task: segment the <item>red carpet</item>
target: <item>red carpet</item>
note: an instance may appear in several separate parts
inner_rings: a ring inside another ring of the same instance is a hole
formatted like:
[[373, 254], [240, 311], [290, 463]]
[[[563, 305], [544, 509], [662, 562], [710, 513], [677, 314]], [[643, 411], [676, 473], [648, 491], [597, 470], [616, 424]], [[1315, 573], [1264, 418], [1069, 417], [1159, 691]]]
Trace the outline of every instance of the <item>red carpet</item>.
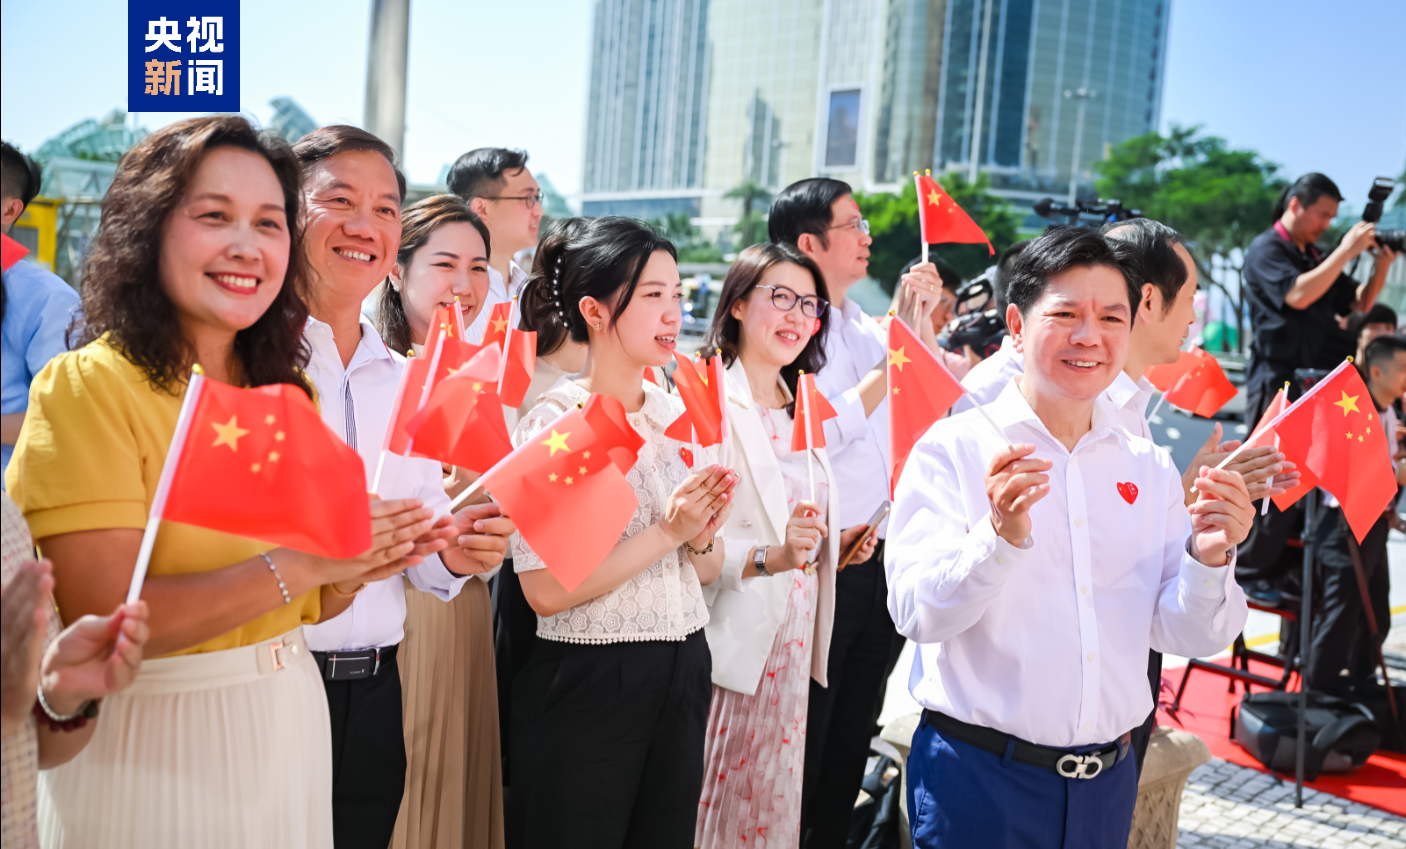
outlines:
[[[1231, 708], [1238, 704], [1243, 695], [1243, 685], [1238, 684], [1234, 695], [1227, 693], [1228, 679], [1205, 671], [1192, 672], [1177, 718], [1173, 718], [1163, 710], [1159, 710], [1159, 722], [1195, 733], [1206, 743], [1213, 755], [1236, 764], [1267, 772], [1263, 766], [1241, 747], [1229, 739], [1229, 716]], [[1406, 817], [1406, 755], [1378, 751], [1360, 768], [1346, 775], [1322, 775], [1317, 781], [1306, 783], [1308, 787]], [[1169, 705], [1182, 678], [1184, 668], [1164, 669], [1164, 681], [1173, 688], [1171, 694], [1164, 694], [1163, 701]], [[1251, 671], [1274, 678], [1280, 677], [1280, 670], [1251, 661]], [[1279, 775], [1292, 785], [1294, 775]]]

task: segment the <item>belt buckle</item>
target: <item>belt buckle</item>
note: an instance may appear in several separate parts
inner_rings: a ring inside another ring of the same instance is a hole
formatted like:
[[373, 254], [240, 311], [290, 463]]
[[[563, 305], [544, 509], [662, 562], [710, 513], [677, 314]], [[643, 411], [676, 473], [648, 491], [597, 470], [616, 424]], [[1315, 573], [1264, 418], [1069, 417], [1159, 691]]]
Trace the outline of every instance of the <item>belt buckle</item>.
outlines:
[[280, 640], [270, 643], [268, 647], [272, 664], [272, 671], [278, 671], [282, 670], [286, 667], [279, 657], [279, 650], [284, 647], [284, 643]]
[[374, 659], [373, 668], [370, 677], [375, 677], [378, 673], [381, 660], [381, 647], [374, 647]]
[[1102, 760], [1095, 754], [1083, 755], [1065, 754], [1055, 763], [1056, 772], [1063, 777], [1079, 779], [1091, 779], [1102, 773], [1104, 766]]

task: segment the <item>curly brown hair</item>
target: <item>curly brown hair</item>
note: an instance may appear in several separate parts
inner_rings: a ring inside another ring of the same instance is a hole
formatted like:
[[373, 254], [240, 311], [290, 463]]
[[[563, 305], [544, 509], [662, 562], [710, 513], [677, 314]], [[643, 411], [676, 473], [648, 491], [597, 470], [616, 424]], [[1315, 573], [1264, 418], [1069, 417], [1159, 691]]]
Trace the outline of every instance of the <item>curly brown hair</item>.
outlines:
[[129, 360], [143, 370], [154, 388], [177, 395], [185, 384], [196, 354], [180, 331], [178, 312], [160, 283], [159, 262], [164, 228], [207, 153], [219, 146], [231, 146], [259, 154], [270, 164], [281, 186], [290, 236], [289, 261], [283, 284], [268, 310], [252, 325], [236, 333], [234, 351], [249, 386], [289, 383], [313, 394], [301, 371], [310, 357], [302, 335], [309, 312], [303, 296], [311, 273], [303, 250], [301, 170], [290, 146], [278, 134], [256, 131], [244, 117], [224, 115], [184, 120], [152, 133], [123, 156], [103, 203], [100, 228], [84, 265], [80, 345], [104, 337]]

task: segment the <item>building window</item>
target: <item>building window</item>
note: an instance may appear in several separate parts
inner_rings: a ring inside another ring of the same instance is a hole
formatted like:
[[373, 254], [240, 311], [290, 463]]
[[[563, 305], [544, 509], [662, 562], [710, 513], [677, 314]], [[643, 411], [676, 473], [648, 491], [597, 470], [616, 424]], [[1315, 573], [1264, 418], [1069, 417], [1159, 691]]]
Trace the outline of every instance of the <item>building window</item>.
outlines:
[[828, 112], [825, 164], [826, 168], [855, 167], [857, 159], [860, 97], [859, 88], [831, 91]]

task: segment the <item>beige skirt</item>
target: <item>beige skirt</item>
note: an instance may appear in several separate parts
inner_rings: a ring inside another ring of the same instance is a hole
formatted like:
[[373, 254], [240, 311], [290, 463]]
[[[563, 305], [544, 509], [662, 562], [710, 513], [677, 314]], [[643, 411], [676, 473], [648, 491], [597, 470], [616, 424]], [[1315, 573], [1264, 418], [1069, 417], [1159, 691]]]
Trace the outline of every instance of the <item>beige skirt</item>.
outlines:
[[405, 637], [398, 660], [402, 682], [405, 743], [408, 761], [404, 795], [391, 845], [392, 849], [502, 849], [504, 842], [501, 760], [491, 607], [487, 585], [477, 578], [468, 581], [459, 595], [448, 604], [405, 583], [406, 607]]
[[40, 774], [39, 827], [42, 847], [66, 847], [243, 849], [247, 847], [332, 847], [331, 740], [326, 694], [300, 628], [274, 640], [230, 650], [147, 660], [129, 690], [104, 700], [96, 731], [87, 749], [66, 765]]

